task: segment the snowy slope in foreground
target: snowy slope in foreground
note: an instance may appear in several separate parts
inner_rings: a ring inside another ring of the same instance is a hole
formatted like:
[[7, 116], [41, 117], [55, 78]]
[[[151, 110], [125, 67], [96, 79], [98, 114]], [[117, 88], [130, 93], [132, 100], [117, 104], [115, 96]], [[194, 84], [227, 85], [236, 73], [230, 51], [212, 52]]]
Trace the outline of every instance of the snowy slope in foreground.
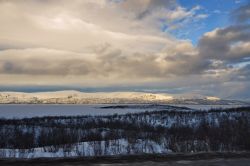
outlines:
[[142, 154], [149, 153], [147, 154], [162, 153], [167, 153], [172, 151], [168, 150], [164, 144], [159, 144], [155, 142], [151, 141], [145, 141], [139, 140], [134, 144], [130, 144], [127, 140], [123, 139], [117, 140], [111, 140], [107, 142], [103, 141], [88, 142], [84, 142], [72, 145], [63, 145], [57, 148], [48, 146], [46, 147], [30, 149], [0, 149], [0, 158], [16, 158], [14, 159], [21, 158], [60, 158], [65, 157], [96, 156], [104, 156], [121, 155]]

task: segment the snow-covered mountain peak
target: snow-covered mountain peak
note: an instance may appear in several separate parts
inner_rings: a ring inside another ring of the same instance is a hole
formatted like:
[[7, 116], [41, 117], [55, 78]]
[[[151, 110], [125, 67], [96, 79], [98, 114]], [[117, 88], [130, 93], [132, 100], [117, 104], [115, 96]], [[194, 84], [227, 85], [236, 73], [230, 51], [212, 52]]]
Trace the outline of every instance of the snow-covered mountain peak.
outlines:
[[215, 101], [222, 100], [220, 98], [212, 96], [207, 96], [206, 99], [209, 100]]

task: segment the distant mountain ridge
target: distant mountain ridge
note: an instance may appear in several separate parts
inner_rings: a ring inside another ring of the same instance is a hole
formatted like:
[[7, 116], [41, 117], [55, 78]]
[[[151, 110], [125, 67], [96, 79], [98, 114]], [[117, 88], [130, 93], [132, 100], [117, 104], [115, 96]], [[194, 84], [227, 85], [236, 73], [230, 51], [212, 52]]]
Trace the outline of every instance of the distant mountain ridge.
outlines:
[[0, 92], [0, 104], [118, 104], [135, 103], [133, 104], [140, 103], [154, 103], [177, 104], [189, 104], [226, 105], [239, 105], [250, 104], [242, 101], [230, 100], [224, 100], [217, 97], [197, 95], [174, 95], [163, 93], [155, 93], [133, 92], [102, 92], [88, 93], [76, 91], [57, 91], [55, 92], [39, 92], [34, 93], [12, 92]]

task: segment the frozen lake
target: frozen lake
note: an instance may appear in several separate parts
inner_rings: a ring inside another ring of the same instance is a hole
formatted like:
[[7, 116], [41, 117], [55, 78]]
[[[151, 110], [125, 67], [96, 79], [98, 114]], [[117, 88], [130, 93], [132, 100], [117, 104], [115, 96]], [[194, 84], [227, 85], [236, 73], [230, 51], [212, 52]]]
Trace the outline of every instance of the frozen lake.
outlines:
[[[100, 107], [107, 106], [118, 106], [113, 104], [113, 105], [109, 104], [105, 105], [97, 104], [99, 105], [37, 105], [39, 104], [33, 105], [28, 105], [9, 104], [11, 105], [0, 104], [0, 118], [25, 118], [49, 116], [66, 116], [87, 115], [105, 115], [120, 114], [133, 113], [147, 111], [152, 111], [163, 110], [165, 105], [161, 105], [161, 107], [139, 108], [133, 107], [135, 108], [107, 108], [103, 109]], [[213, 108], [225, 108], [238, 107], [240, 106], [228, 105], [176, 105], [172, 105], [175, 106], [188, 107], [194, 109], [203, 110], [207, 110]], [[135, 106], [137, 105], [132, 105]]]

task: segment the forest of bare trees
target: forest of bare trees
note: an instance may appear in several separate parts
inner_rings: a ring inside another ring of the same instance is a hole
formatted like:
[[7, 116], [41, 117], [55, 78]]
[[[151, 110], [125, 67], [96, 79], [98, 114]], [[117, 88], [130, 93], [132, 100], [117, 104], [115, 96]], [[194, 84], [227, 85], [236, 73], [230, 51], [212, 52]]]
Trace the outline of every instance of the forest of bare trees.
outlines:
[[[51, 147], [55, 149], [61, 147], [68, 151], [72, 144], [83, 142], [91, 142], [96, 147], [95, 152], [100, 155], [103, 147], [99, 145], [101, 141], [108, 147], [111, 141], [117, 141], [117, 147], [120, 147], [118, 140], [126, 140], [129, 144], [126, 150], [129, 153], [134, 144], [140, 140], [145, 144], [154, 142], [174, 152], [186, 152], [237, 151], [250, 151], [250, 108], [245, 108], [236, 108], [223, 110], [197, 111], [188, 111], [184, 112], [178, 111], [161, 111], [138, 113], [122, 115], [102, 116], [51, 117], [9, 120], [5, 119], [0, 119], [0, 149], [31, 149], [41, 147]], [[135, 146], [133, 152], [135, 153]]]

